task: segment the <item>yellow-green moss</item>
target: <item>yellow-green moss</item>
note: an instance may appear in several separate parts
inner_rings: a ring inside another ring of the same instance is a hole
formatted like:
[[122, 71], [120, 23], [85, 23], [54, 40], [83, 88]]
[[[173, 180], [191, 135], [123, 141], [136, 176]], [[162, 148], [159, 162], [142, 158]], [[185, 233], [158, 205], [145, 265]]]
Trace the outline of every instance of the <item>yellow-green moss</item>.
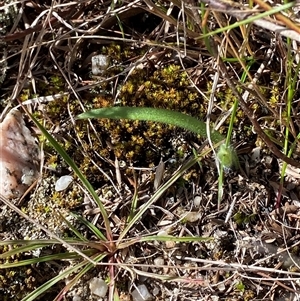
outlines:
[[[20, 300], [25, 297], [32, 288], [35, 288], [37, 282], [33, 276], [31, 275], [32, 271], [31, 269], [25, 266], [21, 266], [16, 268], [0, 269], [0, 288], [3, 295], [13, 296], [14, 300]], [[26, 256], [21, 254], [17, 254], [15, 255], [4, 259], [0, 259], [0, 264], [16, 263], [20, 260], [26, 259]], [[0, 246], [0, 255], [8, 251], [6, 246]], [[16, 245], [11, 248], [16, 248], [21, 247]], [[23, 284], [29, 284], [26, 286]]]
[[269, 101], [271, 109], [272, 108], [277, 108], [278, 106], [280, 92], [279, 94], [279, 87], [277, 86], [273, 86], [272, 90], [271, 91], [271, 95]]
[[29, 89], [23, 89], [21, 95], [20, 93], [19, 99], [22, 103], [23, 102], [29, 99], [31, 95], [31, 90]]
[[251, 290], [246, 290], [243, 295], [244, 301], [249, 301], [256, 297], [256, 293]]
[[81, 204], [83, 200], [83, 196], [82, 192], [77, 185], [73, 185], [72, 188], [62, 192], [58, 192], [54, 191], [51, 197], [55, 204], [60, 208], [66, 208], [69, 210], [71, 210]]

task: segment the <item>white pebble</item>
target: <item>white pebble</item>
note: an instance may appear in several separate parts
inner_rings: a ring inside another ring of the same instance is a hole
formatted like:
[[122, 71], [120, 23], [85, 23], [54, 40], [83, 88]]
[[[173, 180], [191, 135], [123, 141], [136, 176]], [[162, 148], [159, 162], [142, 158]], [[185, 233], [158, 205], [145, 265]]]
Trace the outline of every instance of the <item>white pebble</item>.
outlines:
[[154, 259], [154, 262], [155, 266], [165, 265], [163, 264], [165, 263], [163, 258], [162, 257], [158, 257]]
[[103, 73], [109, 66], [110, 62], [110, 58], [106, 55], [100, 55], [93, 56], [91, 60], [92, 64], [92, 74], [95, 75], [99, 75], [103, 74]]
[[194, 222], [198, 221], [201, 217], [201, 213], [199, 212], [188, 212], [184, 217], [184, 219], [188, 222]]
[[154, 296], [157, 296], [160, 292], [160, 291], [159, 287], [156, 286], [154, 287], [152, 292]]
[[79, 295], [75, 294], [73, 297], [73, 300], [71, 301], [82, 301], [82, 299]]
[[135, 290], [131, 293], [133, 300], [134, 301], [148, 301], [152, 299], [152, 295], [149, 292], [146, 286], [144, 285], [139, 285], [136, 290]]
[[254, 161], [252, 162], [257, 163], [261, 161], [260, 154], [261, 156], [261, 148], [259, 147], [257, 147], [253, 149], [252, 152], [251, 157], [251, 161]]
[[201, 198], [200, 196], [195, 196], [194, 201], [194, 206], [197, 208], [199, 208], [201, 204], [202, 199]]
[[108, 290], [108, 286], [103, 279], [97, 278], [95, 277], [90, 281], [89, 286], [91, 293], [99, 297], [105, 297], [106, 294]]
[[55, 186], [55, 191], [59, 192], [60, 191], [66, 190], [72, 182], [73, 181], [73, 177], [69, 175], [66, 175], [61, 177], [56, 181]]

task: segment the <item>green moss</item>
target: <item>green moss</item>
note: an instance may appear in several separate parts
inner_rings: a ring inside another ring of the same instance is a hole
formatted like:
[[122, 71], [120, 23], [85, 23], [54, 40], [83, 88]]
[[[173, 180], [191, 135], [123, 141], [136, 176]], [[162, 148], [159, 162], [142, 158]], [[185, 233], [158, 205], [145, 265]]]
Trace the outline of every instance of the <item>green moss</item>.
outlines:
[[273, 108], [277, 108], [278, 106], [280, 92], [279, 94], [279, 87], [277, 86], [273, 86], [272, 90], [271, 91], [271, 96], [269, 100], [270, 106]]
[[244, 301], [247, 301], [254, 300], [255, 296], [256, 298], [256, 293], [251, 290], [246, 290], [243, 295]]
[[50, 77], [50, 82], [53, 88], [57, 90], [59, 90], [63, 88], [64, 86], [64, 80], [62, 76], [60, 75], [54, 75]]
[[236, 283], [235, 288], [239, 291], [243, 293], [245, 290], [245, 286], [243, 282], [241, 281], [240, 281]]
[[31, 90], [29, 89], [23, 89], [21, 95], [20, 93], [19, 99], [22, 103], [23, 102], [29, 99], [31, 95]]
[[[24, 297], [30, 292], [32, 288], [35, 288], [37, 282], [34, 277], [31, 276], [32, 270], [26, 266], [22, 267], [23, 266], [16, 268], [0, 269], [0, 289], [3, 295], [5, 295], [13, 297], [13, 300], [20, 300]], [[16, 263], [20, 260], [26, 259], [25, 255], [18, 254], [4, 259], [0, 259], [0, 264]], [[9, 250], [0, 246], [0, 254], [2, 254]], [[20, 247], [15, 245], [11, 248], [15, 248]], [[28, 283], [28, 286], [23, 285]]]
[[250, 223], [254, 221], [256, 217], [256, 215], [255, 213], [247, 214], [249, 213], [240, 212], [240, 211], [236, 213], [235, 214], [233, 217], [234, 221], [238, 224], [237, 225], [247, 224]]

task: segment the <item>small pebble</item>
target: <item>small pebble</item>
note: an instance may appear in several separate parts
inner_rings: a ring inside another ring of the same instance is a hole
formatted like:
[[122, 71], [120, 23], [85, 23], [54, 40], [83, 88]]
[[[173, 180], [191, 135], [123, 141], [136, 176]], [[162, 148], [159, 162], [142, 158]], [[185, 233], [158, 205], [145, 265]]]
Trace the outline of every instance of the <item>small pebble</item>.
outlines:
[[91, 60], [92, 66], [92, 74], [97, 76], [103, 74], [105, 70], [109, 67], [110, 61], [110, 60], [109, 56], [100, 54], [100, 55], [93, 56]]
[[144, 285], [140, 285], [136, 287], [138, 288], [134, 290], [131, 295], [132, 295], [132, 297], [133, 301], [148, 301], [152, 299], [152, 295], [149, 292], [146, 286]]
[[96, 278], [94, 278], [92, 279], [89, 284], [89, 287], [92, 294], [97, 296], [100, 297], [105, 297], [106, 294], [108, 290], [108, 286], [103, 279], [94, 277]]
[[62, 191], [66, 190], [72, 182], [73, 181], [73, 177], [69, 175], [66, 175], [61, 177], [56, 181], [55, 186], [55, 191], [59, 192]]
[[73, 300], [71, 301], [82, 301], [82, 298], [76, 294], [73, 296]]
[[155, 286], [153, 289], [153, 295], [155, 296], [159, 295], [160, 291], [159, 287]]
[[162, 257], [158, 257], [154, 259], [154, 264], [157, 266], [165, 265], [163, 264], [165, 263], [163, 258]]
[[218, 283], [217, 287], [219, 291], [223, 291], [222, 292], [226, 290], [226, 288], [224, 284], [225, 283]]
[[184, 219], [188, 222], [194, 222], [198, 221], [201, 217], [201, 214], [198, 212], [188, 212], [184, 217]]
[[261, 148], [259, 147], [257, 147], [253, 149], [251, 155], [251, 161], [257, 164], [258, 163], [261, 161]]
[[201, 204], [202, 198], [199, 196], [195, 196], [194, 201], [194, 206], [197, 208], [199, 208]]

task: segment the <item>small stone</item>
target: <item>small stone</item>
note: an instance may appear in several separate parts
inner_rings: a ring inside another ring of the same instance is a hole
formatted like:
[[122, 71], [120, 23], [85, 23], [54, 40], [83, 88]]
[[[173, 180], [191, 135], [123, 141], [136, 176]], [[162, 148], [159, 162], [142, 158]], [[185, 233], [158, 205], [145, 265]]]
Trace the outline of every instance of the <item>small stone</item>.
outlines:
[[75, 294], [73, 297], [72, 301], [82, 301], [82, 299], [79, 295]]
[[197, 208], [199, 208], [201, 204], [202, 198], [199, 196], [195, 196], [194, 201], [194, 206]]
[[256, 164], [258, 164], [261, 160], [261, 148], [259, 147], [257, 147], [253, 149], [251, 155], [251, 161], [255, 163]]
[[91, 60], [92, 64], [92, 74], [98, 76], [98, 75], [102, 75], [109, 66], [110, 62], [110, 58], [109, 56], [100, 54], [100, 55], [93, 56]]
[[59, 192], [60, 191], [66, 190], [71, 183], [72, 183], [73, 179], [73, 177], [69, 175], [66, 175], [61, 177], [56, 181], [55, 186], [55, 191]]
[[163, 263], [165, 263], [163, 258], [162, 257], [158, 257], [154, 259], [154, 262], [155, 266], [160, 266], [165, 264]]
[[201, 214], [198, 212], [188, 212], [185, 216], [184, 214], [184, 218], [187, 222], [191, 222], [192, 223], [197, 221], [201, 218]]
[[92, 279], [89, 284], [89, 287], [92, 294], [97, 296], [100, 297], [105, 297], [106, 294], [108, 290], [108, 286], [103, 279], [94, 277], [96, 278], [94, 278]]
[[38, 146], [35, 141], [35, 140], [30, 131], [26, 126], [21, 113], [17, 109], [13, 109], [8, 113], [3, 121], [0, 125], [0, 194], [9, 199], [21, 197], [28, 188], [39, 176], [39, 167], [40, 155]]
[[152, 292], [154, 296], [158, 296], [160, 292], [160, 290], [158, 286], [156, 286], [154, 287]]
[[219, 291], [223, 291], [221, 292], [225, 291], [226, 287], [224, 283], [222, 283], [222, 282], [218, 284], [217, 287], [219, 290]]
[[144, 285], [139, 285], [136, 290], [135, 289], [132, 293], [132, 297], [133, 301], [147, 301], [152, 300], [152, 296], [153, 297], [149, 292], [146, 286]]

